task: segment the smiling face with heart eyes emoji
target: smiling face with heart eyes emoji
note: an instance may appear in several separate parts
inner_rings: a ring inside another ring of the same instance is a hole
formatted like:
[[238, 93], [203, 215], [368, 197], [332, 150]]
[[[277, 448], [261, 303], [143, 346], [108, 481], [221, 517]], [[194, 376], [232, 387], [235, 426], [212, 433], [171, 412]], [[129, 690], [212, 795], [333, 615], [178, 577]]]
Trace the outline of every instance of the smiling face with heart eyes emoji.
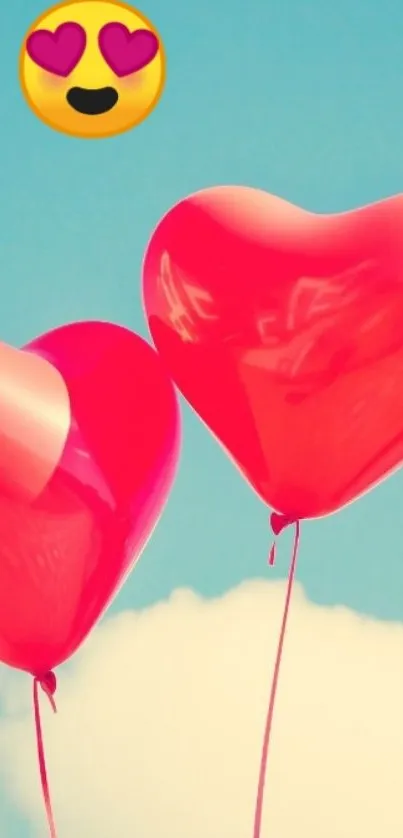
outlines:
[[54, 7], [41, 16], [30, 29], [24, 41], [20, 59], [20, 77], [22, 89], [29, 106], [42, 121], [59, 132], [82, 138], [103, 138], [122, 133], [133, 128], [147, 117], [159, 101], [165, 81], [165, 57], [161, 42], [153, 26], [143, 15], [126, 4], [105, 0], [74, 0]]

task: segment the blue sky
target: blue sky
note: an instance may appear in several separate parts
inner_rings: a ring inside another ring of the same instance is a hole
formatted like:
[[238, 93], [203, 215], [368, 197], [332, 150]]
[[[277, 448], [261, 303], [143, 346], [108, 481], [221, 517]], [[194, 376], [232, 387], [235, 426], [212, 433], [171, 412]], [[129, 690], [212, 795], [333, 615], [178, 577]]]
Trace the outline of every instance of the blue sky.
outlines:
[[[200, 188], [219, 183], [238, 183], [261, 187], [315, 211], [342, 211], [401, 191], [403, 182], [401, 38], [403, 19], [402, 0], [369, 0], [363, 5], [346, 0], [252, 0], [248, 5], [238, 0], [205, 0], [203, 4], [179, 0], [149, 0], [142, 10], [155, 22], [165, 40], [168, 59], [167, 90], [157, 110], [139, 129], [120, 137], [102, 141], [80, 141], [56, 134], [36, 120], [25, 105], [18, 87], [17, 58], [24, 31], [45, 6], [38, 0], [12, 0], [2, 25], [0, 64], [2, 82], [1, 157], [1, 274], [0, 337], [17, 345], [60, 323], [87, 318], [110, 319], [147, 335], [140, 302], [140, 265], [146, 241], [160, 216], [181, 197]], [[266, 511], [192, 413], [184, 407], [184, 446], [179, 474], [167, 511], [141, 562], [112, 608], [147, 606], [183, 585], [209, 596], [224, 592], [243, 579], [267, 576], [266, 558], [270, 540]], [[403, 620], [403, 548], [401, 534], [403, 475], [399, 473], [338, 516], [304, 526], [298, 575], [311, 599], [322, 604], [342, 604], [386, 620]], [[30, 838], [28, 828], [0, 795], [0, 825], [7, 838]], [[284, 575], [290, 538], [284, 535], [274, 575]]]

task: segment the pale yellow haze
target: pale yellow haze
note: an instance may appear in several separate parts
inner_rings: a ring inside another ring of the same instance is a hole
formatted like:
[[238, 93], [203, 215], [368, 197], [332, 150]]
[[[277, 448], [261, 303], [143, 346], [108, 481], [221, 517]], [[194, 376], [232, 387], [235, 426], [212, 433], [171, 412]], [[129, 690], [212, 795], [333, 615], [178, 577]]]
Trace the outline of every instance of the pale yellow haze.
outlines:
[[[59, 670], [58, 713], [55, 717], [43, 699], [43, 722], [50, 781], [59, 838], [251, 838], [260, 754], [270, 682], [285, 593], [283, 582], [248, 582], [217, 600], [204, 600], [189, 591], [176, 591], [170, 599], [145, 610], [111, 616], [93, 634], [69, 666]], [[293, 599], [273, 728], [261, 838], [403, 838], [402, 776], [403, 772], [403, 626], [360, 617], [344, 608], [324, 608], [310, 603], [297, 583]], [[4, 711], [0, 723], [0, 782], [29, 820], [25, 833], [33, 838], [47, 837], [33, 732], [30, 680], [0, 667], [0, 698]], [[349, 546], [353, 564], [356, 543]], [[323, 550], [323, 573], [329, 559]]]
[[43, 490], [54, 472], [62, 455], [70, 427], [70, 402], [67, 387], [59, 371], [46, 360], [34, 354], [0, 343], [0, 483], [13, 493], [28, 501], [35, 500]]
[[[148, 117], [157, 104], [163, 91], [165, 80], [165, 57], [160, 37], [153, 24], [138, 11], [123, 3], [94, 0], [78, 0], [54, 6], [35, 21], [25, 36], [20, 58], [20, 81], [23, 92], [29, 106], [39, 119], [52, 128], [66, 134], [87, 139], [103, 138], [122, 133], [133, 128]], [[86, 49], [78, 64], [67, 78], [59, 77], [42, 69], [31, 60], [25, 49], [26, 40], [31, 33], [42, 28], [53, 32], [64, 22], [75, 22], [85, 29], [87, 37]], [[147, 66], [125, 78], [118, 78], [104, 60], [98, 46], [98, 35], [103, 26], [111, 22], [120, 23], [133, 32], [139, 29], [146, 29], [153, 32], [159, 39], [159, 52]], [[66, 101], [66, 92], [74, 86], [86, 88], [114, 87], [120, 96], [117, 104], [110, 111], [96, 116], [77, 113]]]

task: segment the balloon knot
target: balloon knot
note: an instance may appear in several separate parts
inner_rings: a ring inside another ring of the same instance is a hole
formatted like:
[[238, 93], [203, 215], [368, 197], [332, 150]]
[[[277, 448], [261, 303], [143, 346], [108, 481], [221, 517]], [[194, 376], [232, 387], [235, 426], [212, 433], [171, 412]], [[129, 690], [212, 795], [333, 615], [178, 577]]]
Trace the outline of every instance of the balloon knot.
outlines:
[[56, 712], [56, 705], [54, 700], [54, 696], [56, 692], [57, 686], [57, 680], [55, 675], [51, 670], [43, 675], [35, 679], [39, 684], [41, 688], [48, 698], [54, 712]]
[[286, 515], [282, 513], [272, 512], [270, 518], [270, 524], [274, 535], [277, 536], [286, 528], [296, 522], [296, 519]]

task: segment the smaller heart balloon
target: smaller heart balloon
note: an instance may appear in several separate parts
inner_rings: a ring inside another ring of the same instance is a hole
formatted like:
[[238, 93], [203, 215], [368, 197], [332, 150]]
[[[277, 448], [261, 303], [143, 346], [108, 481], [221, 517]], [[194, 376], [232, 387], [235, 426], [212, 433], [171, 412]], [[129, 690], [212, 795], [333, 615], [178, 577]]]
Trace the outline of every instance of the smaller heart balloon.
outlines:
[[143, 275], [145, 305], [152, 337], [180, 391], [224, 446], [264, 501], [291, 520], [328, 515], [352, 501], [403, 463], [403, 196], [399, 196], [348, 213], [322, 216], [307, 212], [265, 192], [244, 187], [218, 187], [202, 191], [180, 202], [165, 215], [154, 232], [145, 255]]
[[159, 517], [173, 481], [179, 450], [179, 420], [175, 393], [156, 352], [144, 340], [126, 329], [109, 323], [85, 322], [64, 326], [37, 339], [20, 351], [0, 344], [0, 661], [27, 671], [46, 684], [47, 673], [68, 658], [78, 648], [110, 602], [138, 558]]

